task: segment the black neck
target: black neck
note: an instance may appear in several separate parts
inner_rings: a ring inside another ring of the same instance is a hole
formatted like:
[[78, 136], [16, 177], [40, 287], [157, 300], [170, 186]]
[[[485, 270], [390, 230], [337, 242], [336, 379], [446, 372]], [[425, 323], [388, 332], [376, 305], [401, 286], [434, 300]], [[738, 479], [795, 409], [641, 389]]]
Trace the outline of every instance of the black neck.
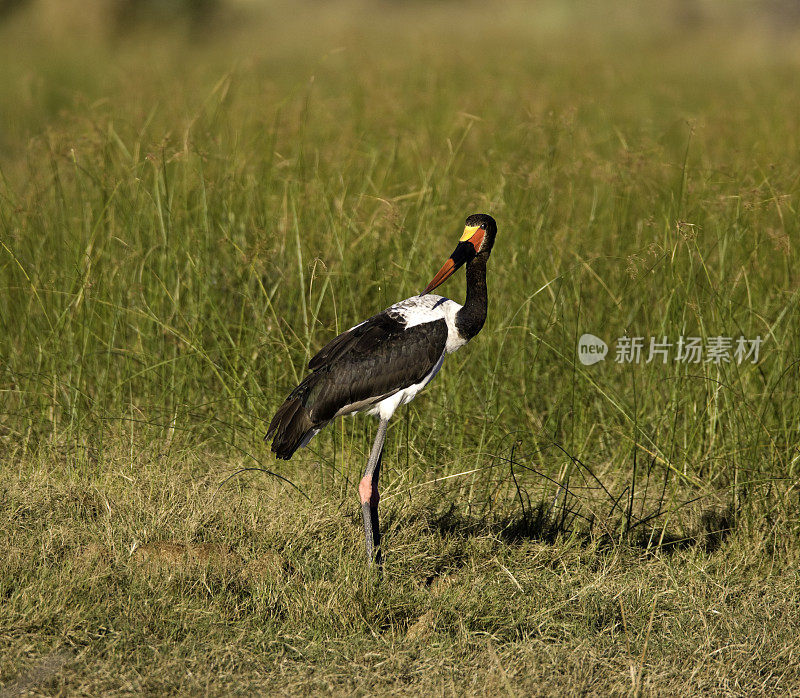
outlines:
[[487, 315], [488, 299], [486, 281], [486, 259], [479, 255], [468, 263], [466, 269], [467, 291], [466, 300], [462, 308], [456, 315], [456, 327], [460, 335], [468, 340], [475, 336], [483, 326]]

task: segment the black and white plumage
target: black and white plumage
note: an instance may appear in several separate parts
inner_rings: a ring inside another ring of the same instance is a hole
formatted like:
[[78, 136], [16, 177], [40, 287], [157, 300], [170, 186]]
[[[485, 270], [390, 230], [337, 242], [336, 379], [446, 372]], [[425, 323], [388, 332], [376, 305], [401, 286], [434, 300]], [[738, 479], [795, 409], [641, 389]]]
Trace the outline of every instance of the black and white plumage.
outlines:
[[[276, 415], [270, 427], [276, 426], [272, 448], [279, 458], [288, 459], [333, 418], [364, 411], [388, 420], [397, 407], [410, 401], [438, 372], [446, 354], [456, 350], [466, 342], [454, 329], [454, 315], [461, 306], [451, 300], [435, 295], [425, 295], [401, 301], [338, 336], [313, 357], [308, 366], [313, 372], [294, 389]], [[287, 418], [289, 412], [305, 409], [305, 419]]]
[[[456, 249], [422, 294], [399, 302], [337, 336], [318, 352], [309, 363], [310, 374], [291, 392], [271, 421], [266, 438], [272, 440], [272, 449], [278, 458], [289, 459], [297, 449], [304, 446], [335, 417], [361, 412], [377, 415], [381, 422], [360, 489], [368, 559], [380, 561], [377, 507], [379, 499], [377, 485], [384, 439], [388, 422], [397, 407], [410, 401], [439, 371], [446, 355], [460, 348], [482, 329], [487, 313], [486, 264], [496, 235], [496, 224], [492, 216], [475, 214], [467, 218], [464, 233]], [[467, 266], [467, 298], [463, 306], [449, 299], [430, 293], [466, 262]]]

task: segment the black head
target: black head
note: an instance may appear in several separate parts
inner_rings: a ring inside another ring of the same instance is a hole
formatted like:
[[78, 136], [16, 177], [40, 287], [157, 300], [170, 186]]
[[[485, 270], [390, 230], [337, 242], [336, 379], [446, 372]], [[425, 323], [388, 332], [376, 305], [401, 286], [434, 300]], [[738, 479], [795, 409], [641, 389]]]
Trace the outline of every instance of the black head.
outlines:
[[466, 219], [464, 232], [455, 250], [423, 292], [423, 295], [430, 292], [442, 283], [465, 263], [469, 264], [474, 258], [479, 257], [484, 261], [488, 258], [495, 240], [497, 229], [495, 220], [487, 214], [472, 214]]
[[[484, 231], [479, 245], [476, 245], [476, 254], [484, 253], [487, 258], [493, 246], [497, 230], [497, 225], [495, 219], [491, 216], [487, 214], [473, 214], [468, 216], [465, 222], [465, 231], [462, 240], [468, 240], [474, 236], [467, 234], [471, 231]], [[476, 241], [478, 236], [475, 236]]]

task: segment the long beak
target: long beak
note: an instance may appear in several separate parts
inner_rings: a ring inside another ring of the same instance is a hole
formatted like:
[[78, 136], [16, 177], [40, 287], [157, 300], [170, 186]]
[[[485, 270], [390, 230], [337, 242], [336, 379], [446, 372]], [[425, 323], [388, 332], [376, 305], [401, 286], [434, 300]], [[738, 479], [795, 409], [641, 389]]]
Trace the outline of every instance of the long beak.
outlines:
[[440, 285], [464, 264], [470, 261], [475, 257], [482, 242], [485, 230], [477, 229], [467, 228], [463, 237], [449, 258], [420, 295], [424, 295], [429, 293]]

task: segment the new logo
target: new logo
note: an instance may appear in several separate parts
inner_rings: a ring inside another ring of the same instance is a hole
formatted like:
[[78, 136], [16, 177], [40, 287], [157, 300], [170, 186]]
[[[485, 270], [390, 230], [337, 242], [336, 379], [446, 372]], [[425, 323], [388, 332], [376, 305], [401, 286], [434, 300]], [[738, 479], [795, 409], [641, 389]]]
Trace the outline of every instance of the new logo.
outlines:
[[601, 339], [592, 334], [584, 334], [579, 338], [578, 345], [578, 358], [583, 365], [589, 366], [604, 360], [608, 352], [608, 345]]

